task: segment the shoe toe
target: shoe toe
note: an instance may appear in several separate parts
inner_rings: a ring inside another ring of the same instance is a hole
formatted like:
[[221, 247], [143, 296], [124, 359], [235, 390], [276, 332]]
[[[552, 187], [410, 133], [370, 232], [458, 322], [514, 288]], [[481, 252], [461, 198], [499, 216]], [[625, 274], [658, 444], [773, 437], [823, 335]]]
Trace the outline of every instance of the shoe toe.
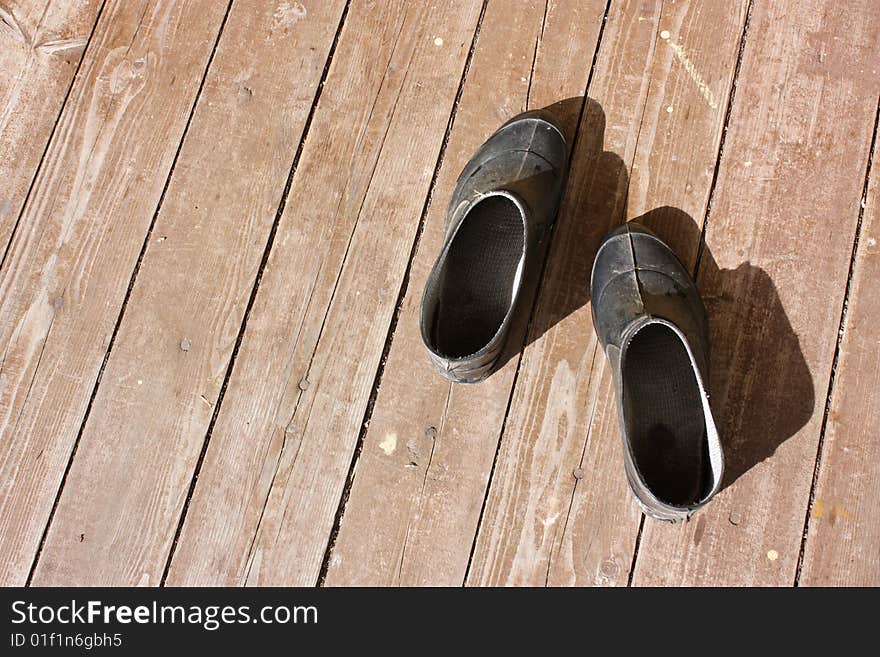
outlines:
[[634, 254], [625, 224], [608, 235], [601, 244], [594, 260], [591, 277], [591, 297], [595, 304], [599, 299], [603, 291], [611, 280], [619, 276], [633, 271], [635, 267]]
[[486, 146], [494, 150], [519, 152], [528, 151], [541, 157], [561, 174], [565, 169], [568, 156], [568, 147], [562, 130], [549, 113], [539, 110], [518, 115], [507, 122], [491, 137]]
[[705, 312], [695, 284], [689, 273], [670, 248], [648, 229], [641, 225], [629, 222], [611, 232], [602, 243], [595, 259], [591, 280], [591, 294], [594, 325], [603, 344], [619, 343], [621, 333], [627, 325], [641, 314], [650, 313], [675, 321], [690, 334], [700, 336], [705, 335]]

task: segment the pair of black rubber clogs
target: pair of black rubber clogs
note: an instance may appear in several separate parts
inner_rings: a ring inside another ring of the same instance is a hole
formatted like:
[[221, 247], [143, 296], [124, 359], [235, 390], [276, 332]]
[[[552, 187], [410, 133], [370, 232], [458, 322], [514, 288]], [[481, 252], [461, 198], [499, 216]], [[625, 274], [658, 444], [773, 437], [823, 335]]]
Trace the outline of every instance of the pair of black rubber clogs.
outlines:
[[[706, 503], [720, 488], [723, 465], [722, 450], [706, 393], [709, 345], [706, 313], [694, 281], [670, 248], [647, 229], [629, 222], [607, 235], [595, 256], [590, 283], [593, 325], [613, 372], [627, 479], [638, 503], [652, 517], [673, 521], [685, 519]], [[563, 132], [545, 112], [529, 112], [509, 120], [482, 145], [461, 173], [448, 207], [445, 240], [426, 285], [421, 308], [421, 334], [437, 370], [449, 380], [460, 383], [476, 383], [488, 377], [497, 365], [517, 310], [525, 306], [524, 289], [539, 275], [544, 249], [539, 247], [555, 217], [566, 179], [569, 152]]]

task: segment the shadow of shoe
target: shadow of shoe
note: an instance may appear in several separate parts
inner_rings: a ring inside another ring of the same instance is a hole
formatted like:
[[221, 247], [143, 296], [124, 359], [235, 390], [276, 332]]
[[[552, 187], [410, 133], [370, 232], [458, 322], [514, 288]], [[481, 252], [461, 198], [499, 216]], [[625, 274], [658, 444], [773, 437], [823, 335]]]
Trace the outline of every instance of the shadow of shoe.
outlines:
[[520, 318], [513, 326], [505, 349], [498, 363], [498, 369], [520, 353], [525, 346], [537, 340], [549, 329], [588, 304], [591, 268], [598, 246], [605, 235], [624, 220], [628, 176], [625, 165], [618, 155], [604, 150], [605, 115], [600, 105], [595, 100], [577, 97], [558, 102], [543, 109], [555, 117], [572, 147], [568, 178], [565, 191], [547, 249], [540, 291], [535, 295], [536, 276], [523, 298], [535, 300], [519, 311]]
[[732, 269], [720, 269], [706, 243], [699, 255], [700, 227], [688, 214], [676, 208], [663, 207], [651, 211], [634, 220], [651, 229], [672, 248], [693, 272], [698, 256], [697, 281], [709, 318], [711, 352], [710, 401], [724, 448], [725, 458], [724, 488], [728, 487], [752, 468], [773, 455], [778, 447], [800, 430], [812, 416], [815, 402], [813, 380], [797, 337], [787, 317], [772, 279], [763, 269], [745, 262]]

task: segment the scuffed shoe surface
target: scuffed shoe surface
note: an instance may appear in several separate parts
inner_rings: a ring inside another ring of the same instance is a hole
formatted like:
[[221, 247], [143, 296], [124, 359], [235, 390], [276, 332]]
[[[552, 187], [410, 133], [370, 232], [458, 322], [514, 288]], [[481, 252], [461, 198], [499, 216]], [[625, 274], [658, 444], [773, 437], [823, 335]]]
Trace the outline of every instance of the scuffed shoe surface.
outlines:
[[647, 229], [631, 222], [611, 233], [601, 244], [592, 270], [591, 291], [594, 326], [614, 374], [627, 477], [635, 497], [649, 516], [672, 521], [685, 519], [708, 502], [721, 486], [723, 463], [721, 447], [705, 388], [708, 374], [709, 341], [705, 310], [694, 281], [669, 247]]
[[561, 131], [544, 112], [530, 112], [513, 118], [496, 131], [470, 160], [460, 175], [447, 210], [445, 239], [439, 255], [429, 276], [422, 301], [420, 322], [422, 337], [437, 370], [451, 381], [469, 383], [481, 381], [491, 374], [501, 354], [516, 310], [523, 305], [523, 291], [538, 272], [543, 251], [538, 247], [557, 210], [567, 171], [567, 146]]

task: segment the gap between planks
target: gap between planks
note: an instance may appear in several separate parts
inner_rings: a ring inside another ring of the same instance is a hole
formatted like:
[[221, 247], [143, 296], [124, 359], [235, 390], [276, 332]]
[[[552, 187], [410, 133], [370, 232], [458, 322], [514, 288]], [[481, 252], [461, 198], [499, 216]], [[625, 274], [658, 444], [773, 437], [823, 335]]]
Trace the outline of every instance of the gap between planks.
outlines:
[[814, 468], [804, 523], [794, 582], [795, 587], [799, 586], [806, 552], [809, 529], [815, 501], [816, 491], [819, 479], [828, 422], [830, 415], [835, 387], [836, 375], [845, 334], [849, 300], [854, 276], [867, 201], [880, 120], [880, 98], [878, 102], [868, 157], [856, 228], [850, 260], [836, 342], [829, 379]]
[[[468, 581], [484, 515], [491, 490], [497, 463], [506, 429], [507, 421], [512, 405], [519, 375], [522, 358], [520, 357], [517, 362], [500, 431], [492, 464], [487, 481], [476, 528], [469, 554], [462, 585]], [[570, 158], [575, 152], [582, 123], [588, 100], [589, 91], [593, 80], [605, 29], [608, 19], [612, 0], [607, 0], [593, 55], [580, 109], [570, 152]], [[556, 227], [555, 221], [548, 239], [547, 256], [543, 262], [536, 289], [530, 313], [529, 321], [524, 332], [520, 349], [520, 356], [528, 338], [542, 285]], [[543, 36], [544, 26], [542, 21], [541, 36]], [[529, 84], [529, 91], [531, 87], [531, 78]], [[546, 20], [546, 11], [543, 19]]]
[[329, 566], [331, 554], [335, 544], [353, 483], [356, 466], [362, 452], [364, 442], [378, 393], [387, 359], [403, 306], [404, 299], [408, 290], [413, 260], [419, 246], [432, 200], [438, 175], [442, 166], [449, 140], [480, 33], [487, 6], [489, 0], [483, 0], [481, 9], [447, 124], [439, 153], [435, 165], [426, 198], [408, 260], [381, 356], [370, 394], [346, 480], [322, 560], [317, 586], [324, 586]]
[[[166, 193], [192, 120], [232, 6], [233, 0], [229, 0], [197, 91], [190, 110], [156, 208], [154, 212], [133, 271], [104, 356], [96, 379], [60, 484], [58, 489], [25, 583], [26, 588], [31, 585], [48, 533], [54, 519], [56, 511], [88, 419], [121, 324], [158, 216], [163, 204]], [[85, 59], [85, 53], [80, 61]], [[93, 34], [98, 21], [96, 21]]]
[[749, 0], [738, 52], [732, 83], [725, 114], [713, 176], [710, 186], [710, 190], [698, 245], [694, 268], [692, 274], [695, 279], [700, 266], [705, 244], [708, 222], [710, 218], [721, 162], [723, 156], [725, 143], [733, 107], [749, 30], [753, 7], [753, 0]]
[[545, 4], [539, 33], [536, 37], [534, 50], [525, 100], [525, 108], [528, 109], [530, 105], [530, 97], [535, 68], [537, 61], [540, 43], [542, 42], [548, 13], [550, 0], [545, 0]]

